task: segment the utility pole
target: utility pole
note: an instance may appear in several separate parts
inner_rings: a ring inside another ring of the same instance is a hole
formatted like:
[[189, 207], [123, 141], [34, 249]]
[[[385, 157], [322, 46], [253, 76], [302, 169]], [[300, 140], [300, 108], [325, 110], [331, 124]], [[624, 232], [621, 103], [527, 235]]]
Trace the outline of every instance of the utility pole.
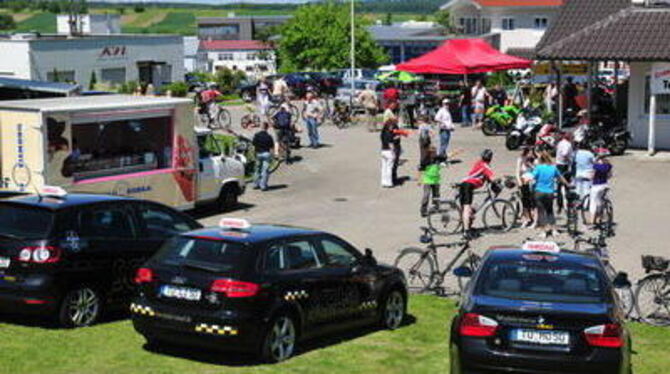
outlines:
[[83, 0], [68, 0], [68, 20], [70, 35], [75, 36], [79, 35], [84, 31], [79, 28], [82, 28], [81, 19], [81, 10], [80, 6]]
[[353, 111], [353, 104], [355, 92], [355, 65], [356, 61], [355, 56], [355, 0], [351, 0], [351, 31], [350, 29], [351, 37], [351, 48], [350, 55], [351, 63], [350, 70], [351, 84], [350, 107]]

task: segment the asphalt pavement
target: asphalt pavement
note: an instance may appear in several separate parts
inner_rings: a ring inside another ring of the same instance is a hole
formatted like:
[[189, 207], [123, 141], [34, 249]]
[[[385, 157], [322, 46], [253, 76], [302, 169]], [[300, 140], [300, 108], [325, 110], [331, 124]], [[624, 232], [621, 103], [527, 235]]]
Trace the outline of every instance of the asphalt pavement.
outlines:
[[[371, 248], [380, 261], [392, 263], [399, 250], [408, 246], [419, 246], [420, 227], [425, 226], [427, 222], [418, 215], [421, 190], [417, 182], [418, 140], [416, 132], [403, 140], [403, 158], [407, 161], [400, 167], [400, 175], [407, 178], [404, 184], [392, 189], [380, 188], [380, 148], [379, 133], [370, 133], [361, 125], [341, 130], [325, 123], [320, 129], [324, 146], [318, 149], [301, 148], [293, 153], [300, 159], [292, 165], [283, 165], [270, 179], [270, 191], [262, 192], [249, 188], [241, 198], [240, 210], [201, 218], [202, 224], [215, 225], [222, 216], [247, 218], [253, 223], [271, 223], [295, 225], [329, 231], [349, 241], [360, 249]], [[670, 210], [670, 157], [649, 158], [638, 152], [630, 152], [624, 156], [612, 158], [615, 176], [611, 184], [617, 235], [609, 241], [614, 267], [629, 272], [634, 280], [643, 274], [640, 259], [641, 254], [652, 254], [670, 257], [665, 230], [669, 230]], [[508, 151], [504, 148], [504, 137], [486, 137], [479, 131], [468, 128], [457, 128], [452, 138], [451, 149], [463, 149], [457, 158], [460, 162], [448, 166], [443, 172], [442, 196], [452, 196], [449, 185], [461, 180], [483, 149], [489, 148], [496, 152], [492, 165], [497, 176], [514, 175], [517, 153]], [[517, 228], [508, 233], [496, 235], [485, 233], [472, 243], [476, 251], [482, 253], [494, 245], [519, 245], [525, 238], [538, 238], [538, 233], [531, 229]], [[239, 129], [240, 108], [232, 108], [233, 127]], [[569, 236], [562, 235], [555, 239], [566, 246], [572, 245]], [[439, 253], [443, 264], [451, 257], [448, 249]], [[458, 236], [439, 238], [438, 242], [451, 242], [459, 240]], [[303, 145], [307, 143], [306, 132], [302, 132]]]

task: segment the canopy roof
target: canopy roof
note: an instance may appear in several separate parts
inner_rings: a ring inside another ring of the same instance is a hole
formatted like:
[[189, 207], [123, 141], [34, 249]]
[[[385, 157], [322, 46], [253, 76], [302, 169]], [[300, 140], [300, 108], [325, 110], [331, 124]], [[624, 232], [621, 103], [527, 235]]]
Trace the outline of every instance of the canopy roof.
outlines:
[[482, 39], [454, 39], [447, 41], [436, 49], [421, 56], [396, 66], [397, 70], [415, 73], [434, 74], [470, 74], [512, 69], [519, 69], [530, 68], [532, 61], [499, 52]]

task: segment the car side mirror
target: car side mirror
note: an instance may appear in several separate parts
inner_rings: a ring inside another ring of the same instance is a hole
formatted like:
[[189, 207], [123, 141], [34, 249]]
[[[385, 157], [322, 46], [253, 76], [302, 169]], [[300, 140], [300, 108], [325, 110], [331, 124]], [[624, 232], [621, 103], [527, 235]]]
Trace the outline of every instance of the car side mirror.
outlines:
[[471, 277], [473, 274], [473, 270], [466, 266], [460, 266], [462, 267], [458, 267], [453, 270], [453, 273], [456, 277], [467, 278]]
[[365, 250], [365, 254], [364, 258], [367, 265], [373, 266], [377, 265], [377, 261], [373, 254], [373, 252], [370, 248], [366, 248]]
[[617, 289], [630, 288], [632, 285], [628, 278], [628, 274], [624, 272], [619, 272], [612, 281], [613, 287]]

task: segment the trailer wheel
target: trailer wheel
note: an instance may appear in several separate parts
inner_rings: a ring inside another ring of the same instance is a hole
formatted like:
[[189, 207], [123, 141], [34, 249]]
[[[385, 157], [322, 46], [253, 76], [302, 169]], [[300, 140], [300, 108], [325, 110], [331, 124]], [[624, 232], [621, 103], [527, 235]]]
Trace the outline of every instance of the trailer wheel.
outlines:
[[228, 183], [222, 187], [219, 197], [217, 200], [217, 206], [219, 211], [228, 211], [233, 209], [237, 207], [238, 203], [239, 191], [239, 187], [231, 183]]

